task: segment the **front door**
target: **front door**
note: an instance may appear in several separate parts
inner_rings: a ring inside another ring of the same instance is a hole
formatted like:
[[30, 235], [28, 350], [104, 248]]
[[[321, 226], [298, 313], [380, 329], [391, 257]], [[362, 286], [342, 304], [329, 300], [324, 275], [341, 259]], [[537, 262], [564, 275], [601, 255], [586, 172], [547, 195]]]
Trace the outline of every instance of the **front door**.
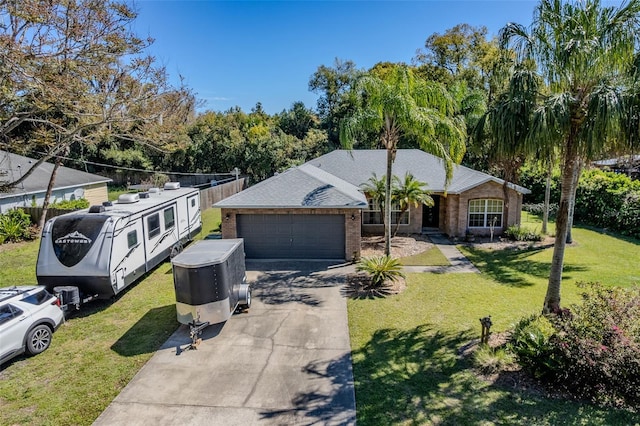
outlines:
[[432, 195], [434, 202], [433, 208], [423, 204], [423, 211], [422, 228], [439, 228], [439, 220], [440, 200], [440, 196], [436, 195]]

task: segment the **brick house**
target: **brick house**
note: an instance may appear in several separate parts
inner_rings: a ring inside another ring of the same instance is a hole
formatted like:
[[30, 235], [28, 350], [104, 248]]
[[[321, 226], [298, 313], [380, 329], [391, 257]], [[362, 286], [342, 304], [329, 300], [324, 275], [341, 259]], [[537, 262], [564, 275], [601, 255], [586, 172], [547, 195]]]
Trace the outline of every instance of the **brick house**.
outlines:
[[[247, 258], [353, 259], [359, 257], [361, 233], [382, 233], [381, 214], [362, 192], [360, 186], [375, 174], [380, 179], [386, 172], [386, 150], [336, 150], [266, 180], [214, 205], [222, 209], [222, 238], [244, 237]], [[468, 230], [477, 235], [489, 235], [492, 225], [497, 236], [508, 226], [520, 223], [522, 195], [530, 192], [526, 189], [508, 182], [505, 196], [504, 181], [490, 175], [462, 166], [456, 166], [450, 184], [445, 188], [445, 171], [442, 159], [417, 149], [398, 150], [393, 167], [394, 175], [401, 177], [410, 172], [418, 181], [426, 182], [435, 206], [412, 207], [402, 218], [398, 233], [420, 233], [424, 230], [437, 230], [451, 237], [462, 237]], [[392, 221], [394, 225], [399, 211], [392, 206]]]

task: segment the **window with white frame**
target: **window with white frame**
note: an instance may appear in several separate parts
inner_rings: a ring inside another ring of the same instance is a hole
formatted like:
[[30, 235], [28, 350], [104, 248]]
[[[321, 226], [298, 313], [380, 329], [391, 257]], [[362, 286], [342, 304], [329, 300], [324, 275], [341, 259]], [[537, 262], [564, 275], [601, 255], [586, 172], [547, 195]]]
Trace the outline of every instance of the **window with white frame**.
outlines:
[[472, 228], [476, 227], [488, 227], [492, 226], [497, 227], [502, 227], [503, 213], [503, 200], [497, 199], [478, 199], [469, 201], [469, 208], [468, 227]]
[[[368, 225], [379, 225], [383, 224], [382, 215], [383, 217], [383, 212], [381, 212], [379, 208], [372, 199], [368, 199], [368, 208], [363, 211], [363, 224]], [[391, 207], [391, 223], [396, 225], [399, 214], [401, 213], [399, 206], [394, 202]], [[400, 224], [403, 225], [409, 225], [409, 215], [407, 211], [401, 219]]]

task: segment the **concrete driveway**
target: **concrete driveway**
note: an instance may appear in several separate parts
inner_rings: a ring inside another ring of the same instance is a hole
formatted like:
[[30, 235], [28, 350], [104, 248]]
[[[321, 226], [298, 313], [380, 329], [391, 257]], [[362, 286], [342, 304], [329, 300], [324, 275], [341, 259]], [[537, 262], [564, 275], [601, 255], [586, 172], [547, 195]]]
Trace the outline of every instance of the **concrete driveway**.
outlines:
[[355, 401], [345, 298], [343, 292], [345, 268], [328, 269], [326, 264], [313, 262], [261, 263], [247, 262], [247, 277], [253, 284], [251, 309], [247, 313], [237, 314], [223, 324], [208, 327], [203, 334], [203, 341], [196, 350], [184, 350], [190, 342], [188, 326], [181, 326], [139, 372], [96, 421], [95, 425], [213, 425], [217, 424], [236, 425], [269, 424], [286, 425], [355, 424]]

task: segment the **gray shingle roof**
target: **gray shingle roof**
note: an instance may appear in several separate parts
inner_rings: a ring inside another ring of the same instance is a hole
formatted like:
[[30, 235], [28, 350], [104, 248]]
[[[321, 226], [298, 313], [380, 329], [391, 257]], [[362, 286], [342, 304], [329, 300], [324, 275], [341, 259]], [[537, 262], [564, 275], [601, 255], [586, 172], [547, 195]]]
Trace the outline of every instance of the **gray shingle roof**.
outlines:
[[[375, 173], [379, 178], [386, 174], [386, 150], [336, 150], [305, 163], [314, 166], [354, 185], [358, 186], [364, 183]], [[446, 175], [443, 161], [438, 157], [417, 149], [400, 149], [397, 153], [393, 166], [393, 174], [400, 177], [404, 176], [406, 172], [412, 173], [415, 178], [428, 184], [428, 189], [434, 192], [445, 192], [445, 181]], [[490, 181], [503, 185], [504, 181], [488, 174], [474, 170], [464, 166], [454, 166], [453, 177], [446, 191], [452, 194], [458, 194]], [[526, 194], [531, 193], [528, 189], [512, 184], [508, 186], [521, 193]]]
[[[50, 163], [43, 163], [21, 184], [7, 192], [0, 193], [0, 198], [4, 198], [12, 196], [16, 194], [29, 194], [42, 192], [46, 191], [54, 165]], [[36, 160], [20, 155], [9, 153], [4, 151], [0, 151], [0, 181], [7, 182], [14, 181], [29, 170]], [[80, 187], [85, 185], [111, 182], [111, 179], [62, 166], [58, 169], [54, 189], [60, 189], [72, 187]]]
[[335, 176], [309, 164], [305, 164], [274, 176], [215, 204], [214, 207], [229, 208], [320, 208], [363, 208], [367, 206], [366, 198], [356, 185], [351, 184]]

